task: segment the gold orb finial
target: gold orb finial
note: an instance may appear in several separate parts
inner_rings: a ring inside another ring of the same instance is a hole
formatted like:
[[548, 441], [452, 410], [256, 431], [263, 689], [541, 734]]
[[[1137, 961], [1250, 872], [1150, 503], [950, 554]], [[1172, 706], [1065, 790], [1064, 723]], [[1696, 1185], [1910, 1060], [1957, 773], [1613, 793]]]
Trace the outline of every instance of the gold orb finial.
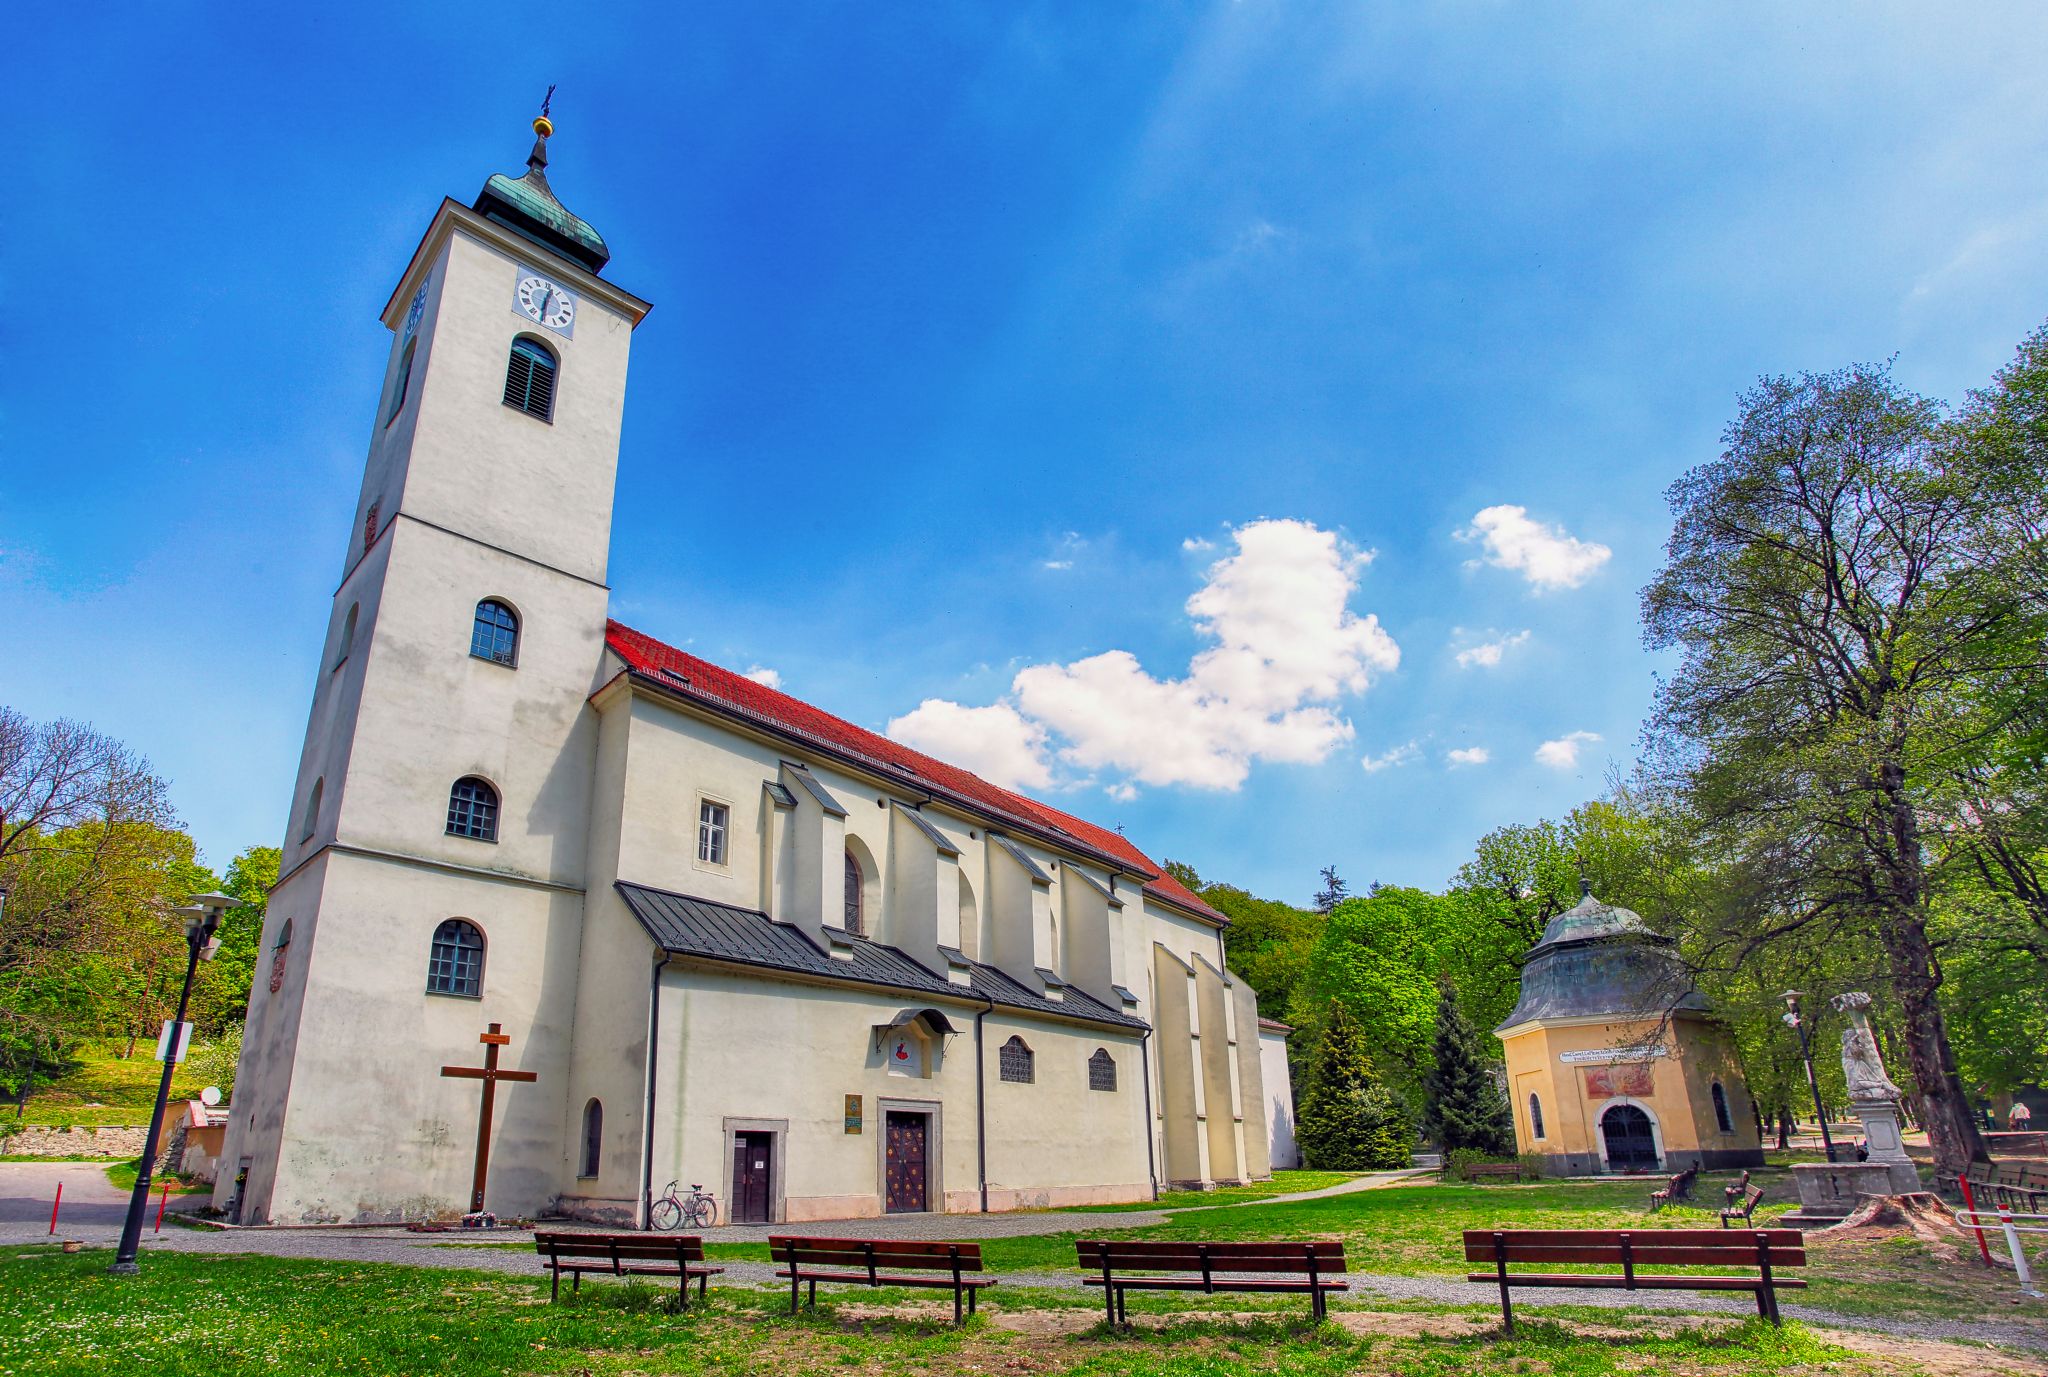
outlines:
[[543, 139], [550, 137], [554, 131], [554, 127], [546, 114], [534, 118], [532, 126], [537, 136]]

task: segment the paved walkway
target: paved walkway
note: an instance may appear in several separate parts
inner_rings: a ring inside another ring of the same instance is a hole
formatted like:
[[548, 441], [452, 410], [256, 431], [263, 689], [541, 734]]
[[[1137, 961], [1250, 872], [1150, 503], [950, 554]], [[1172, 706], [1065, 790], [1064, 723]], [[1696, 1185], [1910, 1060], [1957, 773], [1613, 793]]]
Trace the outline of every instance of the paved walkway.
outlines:
[[[144, 1255], [160, 1251], [219, 1255], [238, 1254], [480, 1270], [527, 1277], [543, 1276], [528, 1231], [495, 1231], [485, 1241], [474, 1234], [416, 1234], [400, 1229], [293, 1229], [199, 1230], [167, 1224], [161, 1234], [143, 1234]], [[88, 1163], [0, 1163], [0, 1244], [47, 1243], [51, 1193], [57, 1180], [65, 1180], [65, 1201], [56, 1237], [104, 1247], [116, 1244], [127, 1196], [108, 1185], [101, 1165]], [[1203, 1207], [1197, 1194], [1168, 1208], [1121, 1211], [899, 1216], [802, 1227], [856, 1231], [868, 1237], [985, 1239], [1134, 1228], [1162, 1222], [1178, 1210]], [[2040, 1332], [2012, 1325], [1845, 1315], [1788, 1301], [1780, 1304], [1784, 1315], [1832, 1327], [1927, 1339], [1956, 1339], [2048, 1351], [2048, 1340]], [[1547, 1304], [1730, 1315], [1754, 1314], [1748, 1297], [1559, 1289], [1516, 1306], [1530, 1311]], [[1493, 1303], [1493, 1293], [1451, 1276], [1388, 1275], [1359, 1272], [1348, 1276], [1355, 1295], [1463, 1306]], [[1420, 1173], [1413, 1170], [1368, 1175], [1334, 1187], [1238, 1203], [1248, 1205], [1327, 1197], [1380, 1188]], [[1080, 1288], [1079, 1272], [996, 1273], [1003, 1285], [1054, 1289]], [[778, 1286], [767, 1263], [726, 1262], [722, 1284]], [[746, 1224], [704, 1231], [707, 1242], [759, 1242], [769, 1229]], [[201, 1208], [206, 1197], [183, 1197], [187, 1209]]]

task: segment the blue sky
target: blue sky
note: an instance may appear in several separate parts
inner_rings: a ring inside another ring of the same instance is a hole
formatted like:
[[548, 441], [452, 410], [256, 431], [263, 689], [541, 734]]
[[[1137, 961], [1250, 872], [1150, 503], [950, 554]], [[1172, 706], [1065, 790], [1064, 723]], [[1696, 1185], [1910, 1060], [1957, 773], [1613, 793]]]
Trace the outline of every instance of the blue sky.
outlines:
[[13, 22], [0, 280], [0, 703], [93, 721], [151, 758], [212, 862], [280, 835], [388, 342], [375, 316], [437, 202], [521, 165], [539, 92], [559, 82], [553, 185], [613, 246], [608, 276], [657, 304], [635, 341], [611, 560], [614, 615], [865, 723], [964, 754], [1211, 876], [1301, 901], [1331, 861], [1351, 880], [1440, 885], [1487, 828], [1565, 811], [1631, 762], [1657, 664], [1640, 649], [1635, 597], [1660, 557], [1666, 483], [1712, 453], [1738, 393], [1755, 375], [1891, 357], [1906, 384], [1949, 398], [1982, 381], [2048, 313], [2046, 14], [2032, 7], [1241, 4], [754, 4], [739, 6], [138, 7], [81, 20], [42, 6]]

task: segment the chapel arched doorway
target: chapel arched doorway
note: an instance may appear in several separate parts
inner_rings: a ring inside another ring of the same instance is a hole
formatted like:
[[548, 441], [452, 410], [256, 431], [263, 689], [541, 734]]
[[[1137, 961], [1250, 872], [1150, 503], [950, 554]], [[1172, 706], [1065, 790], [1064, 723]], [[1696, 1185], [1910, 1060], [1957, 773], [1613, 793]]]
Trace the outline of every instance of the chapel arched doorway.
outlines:
[[1612, 1106], [1602, 1115], [1601, 1121], [1609, 1171], [1655, 1171], [1660, 1164], [1651, 1119], [1643, 1110], [1633, 1105], [1621, 1104]]

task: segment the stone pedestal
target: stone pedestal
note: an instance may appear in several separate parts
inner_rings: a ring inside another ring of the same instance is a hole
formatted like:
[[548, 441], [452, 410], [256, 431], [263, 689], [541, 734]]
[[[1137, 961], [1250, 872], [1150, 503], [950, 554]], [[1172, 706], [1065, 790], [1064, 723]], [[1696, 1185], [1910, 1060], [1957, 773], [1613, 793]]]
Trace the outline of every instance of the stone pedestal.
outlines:
[[1800, 1196], [1800, 1210], [1773, 1222], [1802, 1227], [1827, 1227], [1847, 1217], [1864, 1197], [1883, 1197], [1918, 1190], [1917, 1178], [1902, 1190], [1894, 1188], [1892, 1172], [1895, 1164], [1868, 1161], [1858, 1163], [1796, 1164], [1791, 1168]]
[[1867, 1161], [1860, 1165], [1883, 1165], [1888, 1169], [1890, 1188], [1881, 1194], [1898, 1195], [1919, 1191], [1923, 1188], [1917, 1170], [1903, 1146], [1897, 1107], [1890, 1100], [1852, 1100], [1852, 1110], [1864, 1127]]

